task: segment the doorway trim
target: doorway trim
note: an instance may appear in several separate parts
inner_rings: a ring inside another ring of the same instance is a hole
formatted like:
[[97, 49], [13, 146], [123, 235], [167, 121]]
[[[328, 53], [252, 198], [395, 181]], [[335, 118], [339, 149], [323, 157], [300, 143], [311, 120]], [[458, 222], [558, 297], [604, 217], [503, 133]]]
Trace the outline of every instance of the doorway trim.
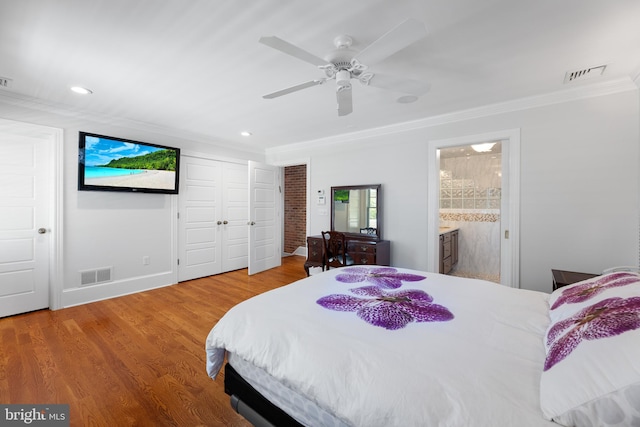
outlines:
[[501, 284], [516, 288], [520, 288], [519, 265], [519, 245], [520, 167], [520, 129], [516, 128], [466, 136], [428, 141], [428, 183], [427, 240], [427, 271], [438, 272], [439, 253], [437, 228], [439, 220], [439, 180], [440, 160], [439, 149], [463, 145], [468, 145], [496, 140], [502, 141], [503, 145], [502, 167], [503, 171], [507, 170], [506, 184], [502, 186], [503, 191], [507, 196], [508, 202], [503, 202], [501, 208]]
[[[303, 158], [295, 159], [284, 161], [268, 161], [267, 163], [281, 168], [281, 174], [282, 195], [281, 199], [282, 203], [280, 207], [282, 213], [281, 224], [281, 240], [282, 238], [281, 248], [284, 248], [284, 193], [286, 189], [284, 186], [284, 168], [290, 166], [297, 166], [306, 165], [306, 216], [305, 220], [306, 236], [310, 236], [310, 231], [311, 201], [314, 196], [311, 192], [311, 184], [310, 186], [311, 178], [311, 160], [308, 156]], [[306, 257], [307, 255], [305, 245], [303, 253], [297, 253], [294, 255], [298, 255]], [[284, 251], [282, 253], [284, 256]]]
[[64, 223], [63, 203], [64, 199], [63, 195], [64, 181], [64, 133], [61, 128], [46, 128], [51, 134], [51, 141], [53, 146], [52, 171], [53, 178], [51, 184], [52, 188], [51, 197], [51, 218], [50, 222], [55, 228], [56, 232], [52, 233], [52, 238], [50, 242], [50, 310], [57, 310], [62, 308], [63, 280], [64, 253], [63, 249]]

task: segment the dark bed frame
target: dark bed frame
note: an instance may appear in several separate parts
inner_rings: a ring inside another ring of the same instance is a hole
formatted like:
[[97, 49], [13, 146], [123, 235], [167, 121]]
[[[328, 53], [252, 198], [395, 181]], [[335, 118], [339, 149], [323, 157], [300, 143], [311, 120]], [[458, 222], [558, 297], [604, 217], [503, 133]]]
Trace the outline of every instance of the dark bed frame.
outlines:
[[257, 391], [244, 379], [235, 371], [231, 365], [227, 363], [224, 369], [224, 385], [225, 393], [231, 396], [231, 405], [235, 411], [241, 415], [256, 427], [305, 427], [268, 400]]

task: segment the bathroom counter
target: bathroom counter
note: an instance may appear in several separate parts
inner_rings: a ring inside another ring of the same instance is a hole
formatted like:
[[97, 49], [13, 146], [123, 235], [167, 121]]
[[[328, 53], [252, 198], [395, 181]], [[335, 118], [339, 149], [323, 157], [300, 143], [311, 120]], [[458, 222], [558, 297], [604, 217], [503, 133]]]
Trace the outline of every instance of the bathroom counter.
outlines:
[[439, 227], [439, 233], [440, 235], [454, 231], [459, 230], [459, 228], [457, 227]]

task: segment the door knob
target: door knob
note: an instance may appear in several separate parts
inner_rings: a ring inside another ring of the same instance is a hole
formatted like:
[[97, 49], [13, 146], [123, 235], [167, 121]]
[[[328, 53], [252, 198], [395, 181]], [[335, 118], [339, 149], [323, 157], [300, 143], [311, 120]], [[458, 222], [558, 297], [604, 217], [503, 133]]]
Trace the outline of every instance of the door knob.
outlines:
[[229, 221], [225, 220], [224, 219], [223, 224], [227, 225], [225, 224], [228, 224], [228, 222]]
[[40, 228], [36, 231], [40, 234], [45, 234], [47, 232], [46, 228]]
[[217, 221], [217, 225], [221, 225], [222, 223], [222, 221]]
[[247, 224], [252, 226], [255, 225], [255, 222], [253, 221], [251, 221]]

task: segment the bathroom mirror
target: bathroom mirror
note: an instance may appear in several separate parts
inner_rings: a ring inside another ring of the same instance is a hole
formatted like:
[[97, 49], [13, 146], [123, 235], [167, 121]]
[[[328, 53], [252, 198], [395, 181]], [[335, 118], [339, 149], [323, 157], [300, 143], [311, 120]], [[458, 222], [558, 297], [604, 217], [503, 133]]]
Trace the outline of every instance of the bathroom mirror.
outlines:
[[343, 232], [352, 238], [375, 239], [381, 239], [381, 227], [382, 223], [381, 212], [381, 184], [373, 185], [345, 186], [331, 187], [331, 230]]

